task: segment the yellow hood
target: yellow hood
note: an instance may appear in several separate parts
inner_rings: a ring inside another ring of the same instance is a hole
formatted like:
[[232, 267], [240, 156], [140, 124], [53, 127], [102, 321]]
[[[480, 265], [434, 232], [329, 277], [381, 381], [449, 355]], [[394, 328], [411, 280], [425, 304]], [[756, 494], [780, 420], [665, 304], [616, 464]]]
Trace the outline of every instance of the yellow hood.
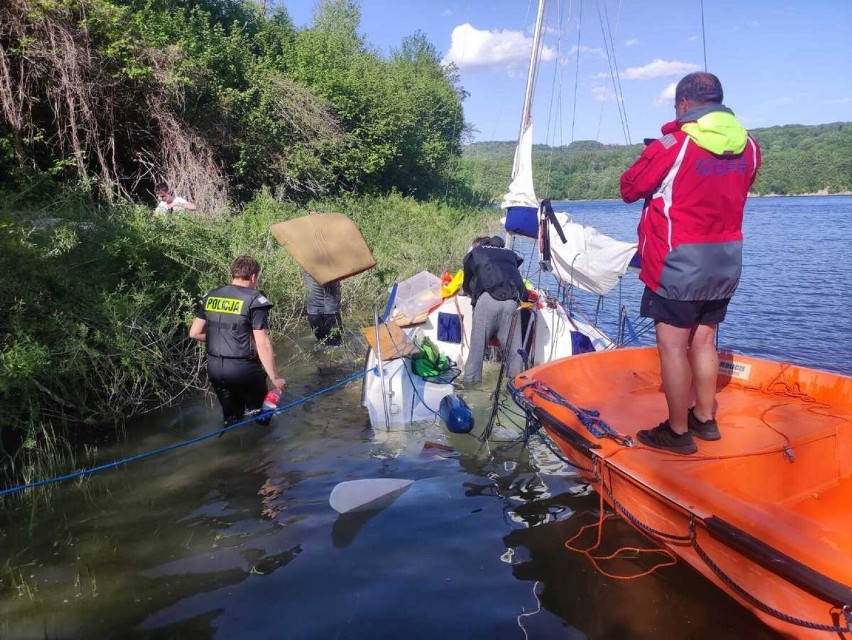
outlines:
[[698, 145], [716, 155], [738, 155], [744, 151], [749, 135], [733, 114], [727, 110], [714, 111], [714, 110], [699, 117], [696, 121], [684, 123], [681, 127]]

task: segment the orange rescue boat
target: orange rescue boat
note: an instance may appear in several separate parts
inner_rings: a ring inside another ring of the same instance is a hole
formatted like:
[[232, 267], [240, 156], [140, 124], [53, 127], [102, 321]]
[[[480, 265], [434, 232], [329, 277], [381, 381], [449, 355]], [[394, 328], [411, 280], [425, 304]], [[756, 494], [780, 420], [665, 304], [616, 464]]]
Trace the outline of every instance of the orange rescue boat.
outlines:
[[537, 366], [516, 377], [509, 386], [516, 401], [559, 447], [566, 457], [617, 512], [642, 533], [680, 557], [782, 634], [796, 638], [852, 638], [852, 377], [762, 359], [721, 353], [717, 418], [723, 438], [717, 441], [699, 441], [697, 454], [679, 455], [635, 444], [635, 431], [655, 426], [667, 417], [656, 347], [642, 347], [583, 354]]

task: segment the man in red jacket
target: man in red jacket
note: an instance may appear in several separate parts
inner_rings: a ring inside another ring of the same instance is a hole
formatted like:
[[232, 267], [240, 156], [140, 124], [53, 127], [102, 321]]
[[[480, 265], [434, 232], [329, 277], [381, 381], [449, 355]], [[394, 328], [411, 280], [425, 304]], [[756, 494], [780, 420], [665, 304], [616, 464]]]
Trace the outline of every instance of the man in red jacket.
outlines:
[[[636, 438], [647, 446], [687, 454], [698, 451], [692, 436], [713, 441], [721, 437], [714, 415], [718, 359], [715, 344], [716, 326], [724, 319], [728, 303], [738, 286], [742, 265], [742, 222], [744, 206], [761, 161], [760, 149], [729, 109], [722, 105], [723, 89], [716, 75], [699, 72], [686, 75], [677, 85], [675, 97], [676, 120], [663, 126], [663, 136], [647, 145], [638, 160], [621, 176], [621, 193], [625, 203], [646, 199], [638, 229], [641, 269], [640, 278], [646, 285], [641, 304], [641, 315], [654, 319], [661, 364], [662, 383], [669, 412], [668, 419], [653, 429], [639, 431]], [[695, 391], [695, 407], [689, 408], [690, 389]]]

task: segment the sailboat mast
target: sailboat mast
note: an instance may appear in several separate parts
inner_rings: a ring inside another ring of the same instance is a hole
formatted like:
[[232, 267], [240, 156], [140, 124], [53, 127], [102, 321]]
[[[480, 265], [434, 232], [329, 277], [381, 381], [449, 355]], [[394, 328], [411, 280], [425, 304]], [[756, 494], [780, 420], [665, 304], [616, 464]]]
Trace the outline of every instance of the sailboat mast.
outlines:
[[519, 141], [530, 122], [532, 102], [535, 84], [535, 80], [538, 64], [543, 18], [546, 0], [539, 0], [538, 8], [531, 54], [521, 122], [521, 128], [519, 136]]

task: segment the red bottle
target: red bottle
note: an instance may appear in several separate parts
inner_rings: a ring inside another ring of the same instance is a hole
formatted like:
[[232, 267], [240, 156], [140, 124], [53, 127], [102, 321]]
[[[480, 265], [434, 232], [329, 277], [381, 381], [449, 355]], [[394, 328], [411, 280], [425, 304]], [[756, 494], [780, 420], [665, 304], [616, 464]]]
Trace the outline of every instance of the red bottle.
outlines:
[[273, 389], [268, 391], [263, 401], [262, 406], [262, 410], [265, 411], [276, 409], [279, 405], [281, 397], [281, 391], [278, 389]]

